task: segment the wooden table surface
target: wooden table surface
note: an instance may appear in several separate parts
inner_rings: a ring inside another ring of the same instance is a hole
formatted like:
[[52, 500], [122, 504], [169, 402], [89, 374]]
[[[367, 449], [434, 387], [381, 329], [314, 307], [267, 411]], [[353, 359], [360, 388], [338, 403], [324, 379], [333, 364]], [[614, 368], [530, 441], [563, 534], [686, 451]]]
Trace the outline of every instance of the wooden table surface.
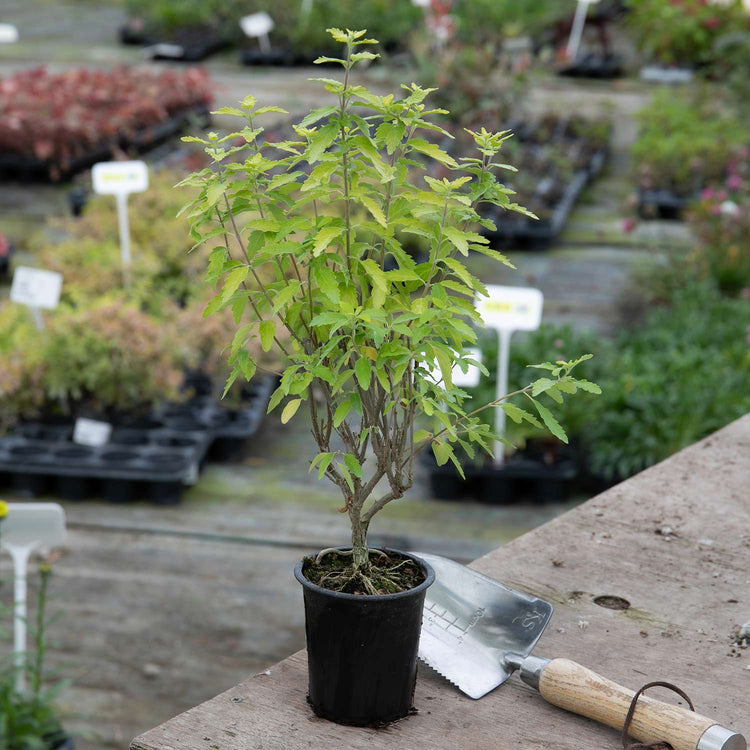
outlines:
[[[750, 418], [749, 414], [710, 437], [473, 563], [475, 569], [552, 602], [556, 610], [534, 653], [543, 657], [570, 657], [633, 689], [655, 679], [678, 684], [692, 699], [698, 711], [731, 728], [750, 734], [750, 651], [733, 643], [738, 627], [750, 619]], [[507, 748], [545, 748], [583, 750], [621, 747], [618, 732], [547, 705], [540, 695], [522, 683], [517, 675], [480, 701], [471, 700], [426, 667], [421, 666], [414, 703], [419, 713], [381, 730], [342, 727], [314, 717], [306, 704], [306, 659], [303, 651], [199, 706], [134, 739], [130, 750], [294, 750], [305, 748], [424, 750], [503, 750]], [[624, 598], [632, 605], [624, 611], [597, 606], [595, 598], [606, 595]], [[649, 694], [670, 701], [677, 697], [657, 689]]]

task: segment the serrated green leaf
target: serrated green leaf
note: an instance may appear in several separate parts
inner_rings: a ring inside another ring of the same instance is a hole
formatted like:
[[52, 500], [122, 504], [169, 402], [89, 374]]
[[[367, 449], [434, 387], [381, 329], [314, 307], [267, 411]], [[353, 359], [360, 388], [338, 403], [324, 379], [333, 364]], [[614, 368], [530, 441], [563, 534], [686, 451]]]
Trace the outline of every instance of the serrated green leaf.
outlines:
[[313, 246], [313, 256], [316, 257], [322, 253], [328, 246], [344, 232], [344, 228], [340, 226], [329, 226], [322, 229], [317, 232]]
[[385, 228], [387, 224], [386, 218], [381, 208], [370, 198], [366, 196], [361, 196], [360, 201], [368, 210], [380, 225]]
[[355, 364], [355, 374], [360, 387], [363, 390], [368, 390], [370, 386], [371, 376], [371, 365], [369, 360], [365, 357], [360, 357]]
[[322, 266], [315, 269], [315, 280], [320, 290], [334, 305], [338, 305], [340, 300], [340, 294], [336, 275], [331, 269], [326, 266]]
[[438, 466], [445, 465], [453, 453], [453, 448], [449, 443], [442, 441], [436, 441], [438, 440], [432, 442], [432, 447]]
[[243, 265], [235, 268], [228, 274], [222, 290], [222, 303], [227, 303], [230, 298], [245, 280], [249, 272], [249, 268]]
[[261, 344], [263, 351], [268, 352], [271, 348], [273, 344], [275, 335], [275, 325], [274, 321], [265, 320], [260, 322], [259, 333], [261, 341]]
[[458, 166], [454, 159], [437, 145], [421, 139], [413, 139], [408, 142], [411, 149], [423, 154], [449, 167], [456, 167]]
[[568, 438], [560, 424], [557, 421], [549, 410], [536, 400], [532, 399], [534, 405], [548, 430], [556, 437], [566, 444], [568, 443]]
[[337, 467], [339, 471], [343, 476], [350, 490], [354, 493], [354, 483], [350, 472], [348, 467], [343, 463], [337, 463]]
[[293, 416], [294, 416], [303, 400], [301, 399], [295, 399], [286, 404], [286, 405], [282, 411], [281, 418], [282, 425], [288, 423]]
[[463, 256], [468, 256], [468, 242], [463, 232], [455, 227], [448, 226], [443, 230], [446, 237]]
[[596, 384], [592, 382], [585, 380], [580, 379], [576, 379], [572, 381], [582, 390], [595, 394], [601, 394], [602, 392], [600, 387]]
[[542, 378], [532, 383], [532, 389], [531, 396], [535, 397], [555, 386], [556, 381], [552, 380], [548, 378]]
[[537, 420], [535, 416], [511, 403], [507, 402], [499, 405], [502, 410], [517, 424], [520, 424], [523, 420], [538, 428], [542, 428], [542, 424]]
[[338, 123], [329, 123], [323, 127], [311, 138], [310, 143], [305, 153], [305, 158], [311, 165], [318, 161], [327, 148], [333, 143], [339, 130]]
[[344, 458], [345, 463], [353, 475], [358, 478], [362, 478], [363, 474], [363, 471], [359, 461], [353, 454], [345, 453]]
[[333, 426], [337, 429], [346, 417], [351, 409], [352, 405], [350, 400], [346, 399], [338, 405], [335, 411], [333, 419]]

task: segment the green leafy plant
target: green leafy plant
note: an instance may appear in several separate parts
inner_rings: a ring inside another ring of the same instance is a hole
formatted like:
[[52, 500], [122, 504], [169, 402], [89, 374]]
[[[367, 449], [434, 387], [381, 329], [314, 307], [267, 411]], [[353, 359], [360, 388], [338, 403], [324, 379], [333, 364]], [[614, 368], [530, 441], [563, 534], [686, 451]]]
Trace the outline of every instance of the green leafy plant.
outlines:
[[[296, 139], [273, 145], [282, 155], [273, 159], [266, 144], [259, 142], [258, 118], [278, 107], [258, 107], [252, 95], [220, 113], [240, 117], [244, 129], [222, 138], [211, 132], [202, 142], [214, 165], [182, 182], [200, 191], [187, 206], [194, 230], [209, 238], [222, 235], [208, 228], [218, 221], [223, 228], [226, 246], [212, 251], [207, 278], [219, 287], [205, 314], [231, 307], [238, 321], [248, 307], [255, 318], [237, 329], [230, 351], [234, 379], [254, 375], [256, 364], [247, 347], [256, 338], [266, 351], [276, 344], [288, 362], [268, 411], [285, 402], [280, 419], [286, 423], [306, 403], [318, 452], [310, 467], [339, 487], [352, 528], [352, 566], [338, 577], [341, 588], [357, 578], [367, 593], [378, 592], [369, 581], [368, 530], [374, 515], [412, 486], [414, 460], [418, 451], [430, 445], [440, 465], [452, 460], [460, 471], [456, 448], [473, 455], [475, 446], [490, 453], [495, 437], [479, 415], [488, 406], [500, 406], [513, 418], [537, 420], [533, 415], [503, 398], [475, 407], [452, 381], [453, 366], [465, 368], [470, 359], [464, 352], [477, 339], [471, 325], [480, 323], [472, 298], [486, 290], [459, 259], [473, 250], [509, 265], [471, 225], [495, 226], [476, 211], [485, 202], [524, 214], [495, 176], [496, 170], [509, 168], [496, 159], [510, 132], [472, 132], [478, 154], [456, 161], [421, 133], [448, 134], [432, 120], [444, 111], [429, 109], [424, 102], [430, 91], [413, 84], [404, 87], [404, 97], [378, 96], [349, 80], [355, 63], [373, 58], [364, 31], [329, 30], [333, 39], [347, 47], [345, 59], [318, 59], [343, 66], [343, 80], [316, 78], [339, 103], [314, 110], [295, 126]], [[538, 365], [548, 375], [519, 390], [550, 431], [564, 438], [560, 425], [537, 397], [543, 393], [560, 395], [595, 387], [570, 375], [578, 360]], [[417, 235], [428, 242], [429, 258], [418, 264], [405, 252], [396, 231]], [[456, 172], [456, 179], [415, 178], [433, 162]], [[271, 268], [277, 280], [262, 284], [261, 272]], [[242, 250], [238, 257], [230, 254], [230, 234]], [[244, 162], [228, 161], [239, 149], [246, 153]], [[442, 378], [437, 383], [430, 373], [437, 362]], [[430, 424], [419, 430], [415, 422], [423, 414]], [[241, 146], [226, 146], [239, 135], [247, 142]], [[284, 343], [276, 332], [286, 328], [289, 341]], [[250, 216], [241, 230], [235, 217]], [[381, 495], [373, 494], [383, 481], [387, 487]]]
[[[700, 242], [699, 248], [691, 255], [698, 275], [714, 280], [722, 292], [729, 294], [737, 294], [750, 287], [750, 250], [746, 244], [750, 227], [750, 195], [748, 181], [737, 171], [732, 171], [725, 182], [726, 187], [703, 189], [699, 200], [693, 204], [688, 216], [688, 221]], [[734, 163], [734, 170], [747, 171], [747, 156], [741, 164]]]
[[0, 368], [0, 433], [6, 430], [23, 417], [34, 417], [45, 401], [41, 375], [41, 358], [38, 345], [38, 333], [33, 324], [28, 310], [11, 303], [0, 304], [0, 358], [4, 364]]
[[741, 0], [729, 0], [725, 2], [708, 2], [701, 0], [629, 0], [630, 12], [628, 18], [628, 24], [638, 46], [647, 58], [668, 64], [696, 65], [713, 61], [715, 40], [726, 34], [748, 28], [748, 17]]
[[[577, 331], [568, 325], [555, 325], [544, 323], [537, 331], [514, 334], [509, 360], [508, 385], [511, 391], [522, 389], [529, 379], [529, 362], [537, 362], [549, 358], [555, 361], [565, 361], [575, 352], [586, 351], [594, 354], [593, 358], [581, 363], [577, 370], [577, 377], [596, 382], [600, 381], [605, 371], [605, 359], [601, 354], [607, 350], [601, 337], [590, 331]], [[586, 398], [567, 399], [563, 401], [554, 391], [546, 396], [544, 403], [555, 411], [555, 417], [568, 437], [579, 437], [583, 434], [592, 405], [591, 400]], [[495, 399], [498, 350], [497, 335], [493, 332], [485, 332], [479, 339], [483, 361], [488, 375], [481, 377], [478, 387], [467, 389], [473, 402], [488, 403]], [[539, 423], [535, 424], [527, 420], [518, 422], [506, 420], [506, 437], [515, 447], [522, 448], [529, 439], [559, 441]], [[489, 411], [482, 415], [489, 425], [494, 415]]]
[[723, 298], [711, 283], [692, 284], [676, 292], [668, 305], [653, 310], [637, 328], [623, 332], [613, 344], [600, 380], [604, 394], [593, 406], [586, 428], [593, 470], [610, 479], [625, 478], [663, 459], [750, 411], [750, 338], [750, 300]]
[[42, 382], [47, 399], [64, 413], [75, 413], [82, 405], [105, 415], [118, 410], [136, 411], [143, 410], [163, 400], [178, 398], [182, 376], [171, 330], [135, 307], [125, 299], [114, 296], [98, 300], [89, 307], [80, 308], [62, 307], [49, 322], [42, 344], [43, 373]]
[[692, 195], [712, 181], [722, 178], [734, 151], [742, 147], [747, 141], [746, 129], [720, 97], [701, 89], [692, 94], [681, 96], [669, 91], [663, 91], [656, 94], [650, 104], [638, 114], [640, 128], [638, 137], [632, 148], [640, 186], [644, 188], [667, 188], [681, 195]]

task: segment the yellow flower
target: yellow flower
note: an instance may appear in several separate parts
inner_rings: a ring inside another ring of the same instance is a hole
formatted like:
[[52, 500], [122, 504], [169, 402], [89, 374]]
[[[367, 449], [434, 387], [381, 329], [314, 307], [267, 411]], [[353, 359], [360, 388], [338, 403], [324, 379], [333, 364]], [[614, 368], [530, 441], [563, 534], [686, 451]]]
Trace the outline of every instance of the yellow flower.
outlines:
[[39, 566], [39, 572], [42, 574], [48, 574], [52, 572], [52, 566], [48, 563], [41, 563]]
[[4, 518], [8, 514], [9, 508], [7, 503], [3, 501], [0, 501], [0, 519]]

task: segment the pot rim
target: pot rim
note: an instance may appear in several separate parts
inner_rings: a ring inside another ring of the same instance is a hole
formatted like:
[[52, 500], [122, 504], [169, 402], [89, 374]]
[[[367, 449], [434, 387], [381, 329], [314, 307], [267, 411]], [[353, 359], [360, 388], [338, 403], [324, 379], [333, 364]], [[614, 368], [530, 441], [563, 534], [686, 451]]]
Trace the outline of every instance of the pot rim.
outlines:
[[[335, 591], [320, 586], [310, 581], [303, 575], [302, 568], [305, 561], [314, 555], [305, 556], [295, 565], [294, 572], [295, 577], [302, 585], [310, 590], [336, 598], [368, 602], [380, 602], [403, 598], [419, 594], [433, 584], [435, 580], [435, 573], [431, 566], [424, 560], [417, 555], [404, 551], [386, 547], [380, 547], [381, 551], [395, 553], [416, 561], [425, 571], [425, 580], [418, 585], [408, 590], [389, 594], [353, 594]], [[334, 549], [344, 551], [350, 550], [352, 546], [341, 546]]]

